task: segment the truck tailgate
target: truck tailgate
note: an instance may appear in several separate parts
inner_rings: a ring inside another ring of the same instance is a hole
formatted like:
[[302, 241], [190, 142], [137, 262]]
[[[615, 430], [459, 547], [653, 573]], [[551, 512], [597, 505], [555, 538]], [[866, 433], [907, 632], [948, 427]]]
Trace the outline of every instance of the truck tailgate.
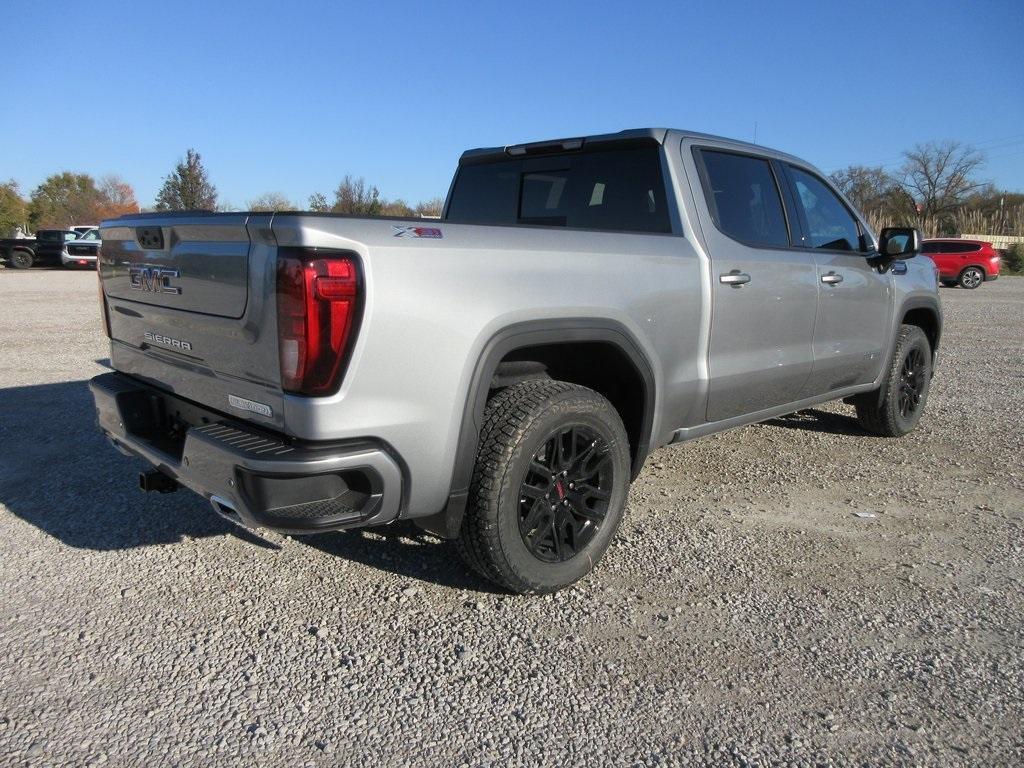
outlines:
[[284, 428], [273, 285], [276, 246], [270, 230], [270, 214], [223, 214], [181, 213], [142, 215], [105, 222], [102, 231], [103, 243], [98, 266], [100, 282], [106, 299], [111, 339], [111, 361], [114, 368], [190, 401], [263, 425]]
[[172, 224], [164, 218], [163, 224], [140, 222], [134, 226], [115, 226], [103, 231], [103, 248], [108, 266], [103, 275], [104, 287], [108, 296], [145, 304], [238, 319], [245, 310], [247, 295], [248, 258], [250, 241], [246, 228], [248, 216], [242, 213], [211, 219], [209, 215], [175, 217]]

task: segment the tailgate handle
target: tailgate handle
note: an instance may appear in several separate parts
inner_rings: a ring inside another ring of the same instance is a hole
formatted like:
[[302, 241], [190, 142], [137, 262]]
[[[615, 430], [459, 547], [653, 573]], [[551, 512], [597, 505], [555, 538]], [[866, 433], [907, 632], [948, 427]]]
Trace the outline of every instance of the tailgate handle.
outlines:
[[136, 236], [138, 244], [145, 250], [163, 250], [163, 235], [161, 227], [140, 227], [136, 229]]

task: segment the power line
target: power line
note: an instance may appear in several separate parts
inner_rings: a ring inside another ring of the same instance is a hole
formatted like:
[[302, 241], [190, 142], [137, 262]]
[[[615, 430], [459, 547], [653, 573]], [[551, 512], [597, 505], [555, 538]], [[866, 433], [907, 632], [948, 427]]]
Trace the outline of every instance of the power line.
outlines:
[[987, 161], [999, 159], [1024, 154], [1024, 150], [1019, 150], [1021, 151], [1017, 151], [1000, 155], [992, 156], [994, 157], [987, 158]]
[[[982, 150], [984, 152], [1011, 147], [1024, 143], [1024, 133], [988, 139], [982, 141], [965, 143], [968, 147]], [[902, 164], [905, 158], [901, 155], [896, 157], [891, 157], [880, 160], [866, 162], [862, 161], [853, 164], [865, 166], [876, 166], [886, 169]], [[847, 167], [852, 164], [833, 166], [828, 173]]]

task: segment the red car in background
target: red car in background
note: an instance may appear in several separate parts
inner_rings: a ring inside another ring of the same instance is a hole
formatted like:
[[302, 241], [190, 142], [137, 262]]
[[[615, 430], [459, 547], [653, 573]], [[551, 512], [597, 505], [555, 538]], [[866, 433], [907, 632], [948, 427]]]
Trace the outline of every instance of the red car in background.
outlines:
[[921, 253], [930, 257], [937, 266], [941, 283], [947, 286], [954, 286], [958, 284], [963, 288], [974, 289], [986, 281], [998, 279], [1000, 267], [1000, 256], [989, 242], [977, 240], [955, 239], [925, 239], [922, 244]]

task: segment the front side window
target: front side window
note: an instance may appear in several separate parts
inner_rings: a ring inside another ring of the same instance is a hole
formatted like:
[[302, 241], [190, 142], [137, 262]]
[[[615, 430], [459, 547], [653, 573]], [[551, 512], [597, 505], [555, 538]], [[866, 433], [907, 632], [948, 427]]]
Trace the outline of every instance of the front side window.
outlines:
[[786, 247], [790, 245], [786, 221], [777, 184], [768, 161], [761, 158], [703, 149], [699, 151], [705, 173], [705, 196], [716, 225], [724, 234], [747, 244]]
[[550, 226], [614, 231], [670, 233], [671, 227], [658, 147], [560, 154], [542, 158], [529, 157], [465, 165], [460, 168], [450, 197], [446, 219], [455, 223]]
[[861, 251], [860, 230], [856, 220], [832, 190], [827, 187], [822, 181], [798, 168], [789, 166], [797, 192], [798, 204], [802, 207], [807, 224], [809, 246], [816, 249], [855, 251]]

